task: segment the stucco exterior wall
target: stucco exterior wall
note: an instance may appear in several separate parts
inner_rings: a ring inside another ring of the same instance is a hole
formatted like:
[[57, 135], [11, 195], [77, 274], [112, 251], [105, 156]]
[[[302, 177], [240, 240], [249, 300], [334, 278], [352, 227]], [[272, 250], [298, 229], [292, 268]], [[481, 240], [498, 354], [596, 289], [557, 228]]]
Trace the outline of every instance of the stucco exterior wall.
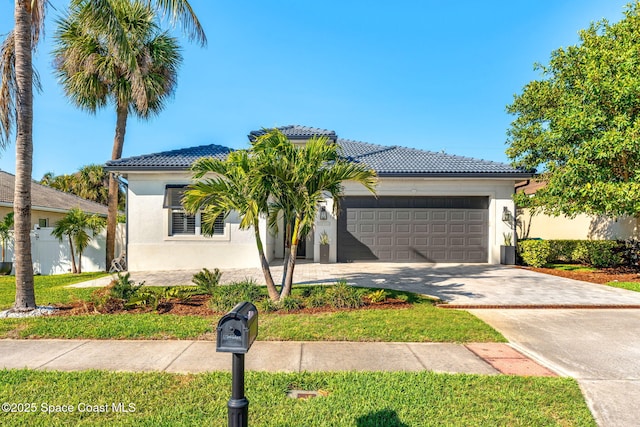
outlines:
[[584, 240], [623, 239], [640, 236], [636, 218], [626, 216], [614, 219], [599, 216], [579, 215], [573, 219], [563, 216], [549, 216], [540, 213], [532, 216], [530, 210], [520, 208], [518, 218], [519, 222], [518, 231], [518, 237], [541, 238], [546, 240], [553, 239], [573, 239]]
[[166, 185], [190, 184], [190, 175], [183, 173], [167, 173], [161, 174], [145, 173], [133, 174], [129, 173], [128, 178], [128, 252], [127, 256], [128, 266], [130, 271], [193, 269], [224, 267], [229, 268], [260, 267], [253, 230], [239, 230], [239, 217], [234, 213], [230, 214], [225, 223], [224, 235], [208, 237], [202, 236], [169, 236], [169, 209], [163, 208], [164, 194]]

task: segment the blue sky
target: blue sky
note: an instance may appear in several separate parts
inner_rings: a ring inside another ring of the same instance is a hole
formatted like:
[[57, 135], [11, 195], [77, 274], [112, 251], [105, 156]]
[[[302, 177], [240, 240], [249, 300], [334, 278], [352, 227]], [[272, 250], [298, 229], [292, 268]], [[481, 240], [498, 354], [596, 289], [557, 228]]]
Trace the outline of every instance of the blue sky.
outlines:
[[[578, 43], [578, 31], [599, 19], [620, 20], [627, 0], [517, 0], [471, 1], [399, 0], [393, 3], [374, 0], [326, 0], [322, 1], [274, 0], [214, 1], [191, 0], [210, 41], [203, 49], [181, 37], [184, 58], [176, 94], [159, 116], [148, 121], [129, 120], [123, 157], [213, 143], [236, 148], [245, 148], [249, 131], [266, 127], [296, 124], [335, 130], [340, 137], [385, 145], [398, 145], [505, 162], [506, 132], [512, 119], [504, 110], [526, 83], [540, 76], [532, 69], [535, 62], [547, 63], [553, 49]], [[48, 16], [45, 43], [40, 46], [35, 62], [43, 83], [43, 92], [35, 97], [33, 178], [40, 179], [45, 172], [70, 173], [89, 163], [104, 163], [110, 158], [116, 117], [112, 105], [95, 115], [77, 109], [68, 102], [53, 75], [50, 54], [55, 18], [68, 2], [54, 0]], [[0, 35], [13, 27], [13, 0], [0, 0]], [[15, 172], [15, 147], [12, 143], [0, 156], [0, 170]]]

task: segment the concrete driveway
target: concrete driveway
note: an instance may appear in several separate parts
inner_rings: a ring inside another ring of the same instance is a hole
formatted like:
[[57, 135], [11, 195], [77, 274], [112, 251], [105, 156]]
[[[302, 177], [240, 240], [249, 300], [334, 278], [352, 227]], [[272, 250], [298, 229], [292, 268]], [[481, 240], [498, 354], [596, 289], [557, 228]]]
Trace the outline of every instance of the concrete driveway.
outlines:
[[581, 387], [591, 410], [600, 426], [615, 427], [640, 425], [640, 406], [637, 401], [640, 394], [640, 310], [495, 310], [485, 309], [470, 311], [501, 332], [514, 347], [545, 366], [563, 375], [576, 378]]

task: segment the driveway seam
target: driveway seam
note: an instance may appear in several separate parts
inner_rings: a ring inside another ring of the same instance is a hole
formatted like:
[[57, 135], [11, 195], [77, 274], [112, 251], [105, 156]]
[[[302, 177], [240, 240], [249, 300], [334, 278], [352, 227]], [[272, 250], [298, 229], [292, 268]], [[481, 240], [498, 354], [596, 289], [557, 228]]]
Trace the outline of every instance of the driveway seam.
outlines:
[[81, 342], [81, 343], [74, 347], [62, 353], [57, 356], [38, 366], [34, 369], [40, 369], [54, 361], [83, 346], [89, 343], [92, 340], [85, 340]]
[[304, 342], [301, 342], [300, 348], [299, 359], [298, 372], [302, 372], [303, 354], [304, 346]]
[[164, 372], [181, 356], [192, 346], [194, 345], [195, 341], [191, 341], [191, 343], [187, 346], [177, 355], [160, 371]]
[[437, 304], [437, 308], [454, 309], [640, 309], [640, 305], [607, 304], [596, 304], [592, 305], [584, 304], [531, 304], [525, 305], [521, 304], [505, 305], [483, 305], [479, 304], [475, 305], [471, 304]]

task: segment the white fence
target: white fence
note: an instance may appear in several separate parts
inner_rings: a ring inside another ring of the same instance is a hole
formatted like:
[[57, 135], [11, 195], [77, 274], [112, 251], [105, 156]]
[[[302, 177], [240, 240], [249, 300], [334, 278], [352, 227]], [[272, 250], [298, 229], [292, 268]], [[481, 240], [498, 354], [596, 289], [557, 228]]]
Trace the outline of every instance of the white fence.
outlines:
[[[66, 236], [61, 242], [51, 234], [53, 227], [48, 227], [31, 231], [31, 243], [34, 273], [38, 274], [47, 275], [70, 273], [72, 269], [72, 265], [69, 244]], [[106, 230], [92, 239], [82, 256], [82, 272], [105, 271], [106, 245]], [[118, 224], [118, 229], [116, 241], [116, 258], [124, 249], [124, 224]], [[13, 261], [13, 241], [9, 240], [7, 244], [6, 261]]]

